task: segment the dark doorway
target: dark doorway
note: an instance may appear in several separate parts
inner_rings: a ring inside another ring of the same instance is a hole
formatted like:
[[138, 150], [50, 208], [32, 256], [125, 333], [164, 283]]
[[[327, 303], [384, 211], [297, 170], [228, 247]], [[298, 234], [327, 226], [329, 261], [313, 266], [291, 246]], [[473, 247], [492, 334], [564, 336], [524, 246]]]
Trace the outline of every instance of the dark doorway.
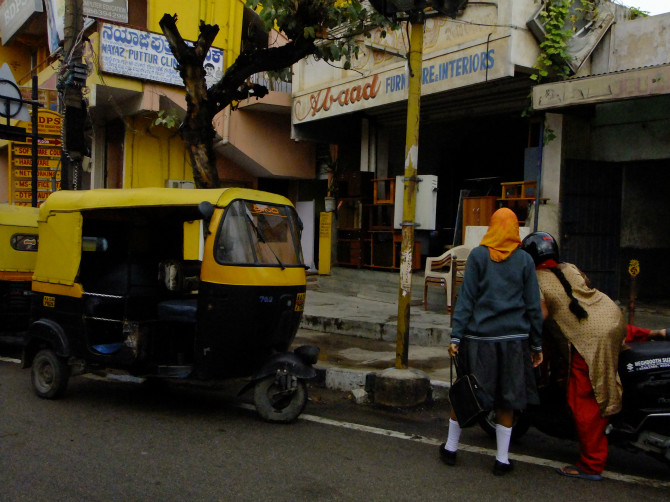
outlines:
[[622, 169], [620, 164], [571, 160], [567, 160], [563, 179], [561, 261], [573, 263], [585, 273], [594, 287], [602, 291], [614, 299], [619, 298], [619, 266], [622, 178]]

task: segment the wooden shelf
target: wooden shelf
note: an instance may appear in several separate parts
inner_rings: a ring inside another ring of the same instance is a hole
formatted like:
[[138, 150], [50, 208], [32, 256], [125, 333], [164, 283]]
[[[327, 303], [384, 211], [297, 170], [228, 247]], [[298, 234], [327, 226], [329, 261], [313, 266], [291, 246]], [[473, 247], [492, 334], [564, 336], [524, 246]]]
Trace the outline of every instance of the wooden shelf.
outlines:
[[[499, 198], [496, 200], [500, 202], [504, 201], [508, 201], [512, 202], [517, 201], [536, 201], [535, 197], [518, 197], [514, 198]], [[548, 198], [541, 198], [538, 200], [542, 203], [546, 203], [550, 199]]]
[[501, 199], [505, 200], [514, 199], [534, 199], [537, 188], [537, 181], [522, 181], [520, 182], [505, 182], [501, 183], [502, 190]]
[[373, 204], [388, 204], [393, 205], [395, 202], [395, 178], [382, 178], [378, 179], [373, 179]]
[[[395, 178], [372, 179], [373, 203], [367, 203], [365, 198], [348, 195], [339, 199], [337, 247], [337, 264], [351, 266], [381, 269], [399, 269], [402, 240], [402, 231], [394, 229], [393, 224], [395, 197]], [[421, 269], [421, 243], [417, 241], [414, 248], [412, 270]], [[367, 191], [362, 187], [361, 192]]]

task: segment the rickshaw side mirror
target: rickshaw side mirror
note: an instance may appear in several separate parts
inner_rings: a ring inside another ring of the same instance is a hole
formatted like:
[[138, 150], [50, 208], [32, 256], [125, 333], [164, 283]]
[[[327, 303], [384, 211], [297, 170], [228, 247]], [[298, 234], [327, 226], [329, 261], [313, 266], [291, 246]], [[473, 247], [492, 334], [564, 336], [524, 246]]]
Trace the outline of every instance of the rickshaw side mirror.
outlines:
[[208, 223], [211, 219], [214, 213], [215, 207], [208, 201], [203, 201], [198, 205], [198, 209], [204, 220]]

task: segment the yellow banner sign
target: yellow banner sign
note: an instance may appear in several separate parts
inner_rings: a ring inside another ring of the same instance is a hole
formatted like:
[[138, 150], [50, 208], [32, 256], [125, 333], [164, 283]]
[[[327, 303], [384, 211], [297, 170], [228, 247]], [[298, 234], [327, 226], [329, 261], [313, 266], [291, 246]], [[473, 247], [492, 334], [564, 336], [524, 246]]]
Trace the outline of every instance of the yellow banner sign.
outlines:
[[[62, 118], [61, 114], [51, 110], [39, 109], [38, 114], [38, 134], [43, 135], [55, 135], [57, 136], [61, 134]], [[18, 121], [16, 126], [25, 127], [28, 133], [32, 132], [32, 123], [27, 121]]]
[[[40, 146], [37, 153], [39, 157], [56, 157], [60, 158], [61, 154], [61, 148], [57, 147], [42, 147]], [[19, 155], [32, 156], [32, 146], [28, 145], [27, 146], [15, 144], [13, 150], [13, 155]]]
[[[32, 191], [14, 191], [13, 193], [14, 197], [13, 197], [15, 201], [32, 201]], [[50, 189], [49, 191], [38, 191], [38, 201], [42, 201], [46, 200], [51, 193]]]
[[[60, 165], [60, 159], [42, 158], [43, 159], [38, 159], [37, 164], [39, 168], [57, 169]], [[14, 157], [12, 160], [13, 165], [16, 167], [28, 167], [32, 168], [32, 158], [28, 157]]]
[[[55, 178], [60, 181], [61, 177], [61, 171], [55, 171], [40, 169], [38, 172], [38, 179], [42, 179], [49, 180]], [[27, 178], [32, 179], [32, 169], [14, 169], [14, 178]]]
[[[19, 179], [14, 181], [14, 187], [18, 189], [27, 190], [32, 190], [32, 180]], [[37, 184], [39, 190], [53, 190], [52, 180], [38, 180], [38, 186]], [[57, 190], [59, 190], [61, 185], [60, 181], [56, 181], [55, 188]]]

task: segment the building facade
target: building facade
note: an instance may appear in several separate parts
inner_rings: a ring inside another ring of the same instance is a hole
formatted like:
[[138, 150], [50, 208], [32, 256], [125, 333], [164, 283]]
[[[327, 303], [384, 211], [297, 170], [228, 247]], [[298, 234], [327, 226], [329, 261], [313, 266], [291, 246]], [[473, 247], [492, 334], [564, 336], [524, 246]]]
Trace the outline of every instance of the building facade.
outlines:
[[[545, 4], [531, 0], [500, 0], [496, 2], [470, 2], [456, 18], [438, 17], [425, 20], [418, 163], [418, 174], [438, 177], [436, 228], [414, 231], [422, 257], [439, 255], [446, 246], [465, 242], [468, 225], [483, 226], [492, 210], [504, 205], [514, 208], [523, 224], [553, 233], [561, 243], [565, 259], [582, 266], [597, 287], [625, 301], [629, 290], [628, 262], [637, 255], [647, 275], [637, 277], [638, 299], [669, 298], [659, 276], [659, 261], [668, 247], [667, 235], [659, 227], [661, 219], [645, 217], [650, 208], [667, 211], [667, 202], [660, 200], [658, 180], [667, 179], [668, 135], [664, 90], [651, 101], [613, 102], [599, 110], [591, 105], [548, 103], [539, 85], [532, 78], [544, 27], [540, 13]], [[308, 58], [294, 67], [292, 120], [294, 137], [338, 144], [340, 170], [371, 180], [394, 180], [404, 172], [406, 119], [408, 34], [405, 28], [383, 38], [379, 32], [360, 42], [360, 55], [349, 72]], [[568, 43], [571, 78], [555, 85], [568, 86], [574, 81], [595, 79], [595, 74], [667, 62], [667, 46], [654, 49], [658, 35], [667, 32], [665, 16], [631, 21], [629, 10], [607, 1], [585, 2], [574, 1], [574, 34]], [[395, 239], [391, 233], [381, 237], [376, 228], [394, 225], [378, 216], [385, 212], [373, 195], [349, 194], [346, 189], [340, 195], [339, 262], [375, 267], [375, 247], [382, 246], [377, 241]], [[657, 189], [641, 197], [647, 184]], [[534, 186], [538, 186], [538, 209], [536, 214]], [[369, 181], [373, 188], [388, 181]], [[353, 216], [341, 209], [354, 206]], [[638, 141], [630, 149], [627, 138]], [[643, 59], [653, 51], [657, 58]]]
[[[128, 188], [154, 186], [193, 187], [193, 176], [189, 158], [177, 129], [155, 119], [166, 116], [183, 117], [186, 106], [183, 84], [158, 22], [165, 13], [177, 14], [179, 31], [185, 40], [197, 40], [199, 21], [219, 25], [219, 32], [212, 45], [206, 64], [214, 82], [239, 55], [246, 21], [244, 1], [238, 0], [221, 2], [158, 0], [114, 0], [110, 2], [84, 0], [85, 27], [79, 41], [87, 75], [82, 89], [86, 104], [85, 116], [90, 155], [84, 162], [84, 175], [78, 188]], [[253, 102], [241, 103], [235, 112], [223, 111], [215, 119], [217, 168], [223, 185], [268, 188], [295, 197], [297, 180], [314, 178], [314, 148], [312, 144], [290, 140], [290, 87], [289, 83], [267, 95], [262, 106]], [[2, 4], [3, 14], [16, 12], [16, 5], [30, 4], [30, 11], [11, 24], [2, 24], [0, 59], [8, 63], [24, 95], [30, 97], [31, 76], [37, 75], [40, 95], [46, 108], [63, 111], [58, 102], [58, 73], [64, 36], [63, 30], [66, 0], [23, 1], [5, 0]], [[0, 144], [0, 202], [15, 202], [10, 145], [5, 141]], [[54, 180], [48, 187], [40, 183], [41, 197], [46, 197], [49, 190], [57, 188], [58, 162], [42, 173], [52, 175]]]

